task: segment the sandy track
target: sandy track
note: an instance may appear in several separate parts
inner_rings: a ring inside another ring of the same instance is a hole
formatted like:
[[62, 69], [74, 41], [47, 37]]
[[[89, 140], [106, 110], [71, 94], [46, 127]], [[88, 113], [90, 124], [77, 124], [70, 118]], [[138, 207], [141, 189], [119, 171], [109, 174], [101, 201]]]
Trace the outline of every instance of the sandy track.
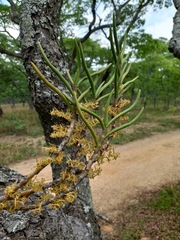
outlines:
[[[113, 217], [121, 207], [122, 205], [127, 204], [136, 198], [138, 191], [151, 190], [168, 183], [172, 184], [176, 181], [180, 180], [180, 130], [156, 135], [149, 138], [129, 143], [121, 146], [119, 145], [116, 146], [116, 151], [120, 153], [120, 158], [117, 160], [103, 165], [103, 170], [102, 174], [91, 181], [91, 184], [94, 202], [96, 210], [109, 216]], [[31, 159], [16, 164], [10, 165], [11, 168], [18, 171], [23, 174], [28, 174], [33, 168], [35, 161]], [[43, 177], [50, 181], [51, 178], [51, 171], [49, 166], [41, 172], [40, 177]]]

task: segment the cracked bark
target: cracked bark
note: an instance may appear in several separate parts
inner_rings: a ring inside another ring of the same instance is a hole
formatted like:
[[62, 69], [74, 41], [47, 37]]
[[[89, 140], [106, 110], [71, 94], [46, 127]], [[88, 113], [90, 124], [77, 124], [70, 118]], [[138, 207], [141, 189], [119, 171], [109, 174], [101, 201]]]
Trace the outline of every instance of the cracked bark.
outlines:
[[[19, 211], [15, 213], [9, 213], [4, 210], [0, 212], [0, 240], [22, 240], [26, 239], [33, 240], [67, 240], [71, 239], [76, 240], [81, 240], [102, 239], [99, 235], [99, 228], [95, 229], [91, 224], [96, 224], [96, 222], [93, 223], [91, 216], [94, 214], [93, 209], [86, 209], [85, 220], [82, 216], [81, 205], [80, 201], [77, 200], [71, 207], [67, 207], [62, 210], [61, 209], [57, 211], [49, 209], [48, 207], [45, 207], [43, 212], [39, 215], [35, 215], [29, 212], [23, 212]], [[14, 181], [18, 182], [23, 179], [23, 176], [16, 172], [12, 170], [5, 167], [0, 166], [0, 197], [3, 193], [3, 189], [8, 185], [12, 184]], [[33, 204], [36, 198], [32, 197], [28, 200]], [[73, 207], [74, 209], [74, 214], [73, 211]]]
[[173, 53], [175, 57], [178, 57], [176, 58], [180, 59], [180, 0], [173, 0], [174, 4], [174, 5], [176, 9], [177, 10], [173, 19], [173, 25], [172, 38], [170, 40], [169, 47], [169, 51]]
[[[67, 91], [61, 82], [45, 64], [36, 43], [40, 42], [45, 52], [53, 65], [61, 71], [65, 76], [65, 70], [69, 67], [65, 61], [58, 42], [58, 35], [57, 31], [61, 8], [63, 1], [53, 0], [24, 0], [22, 3], [20, 16], [21, 42], [22, 56], [28, 79], [29, 86], [34, 106], [39, 115], [44, 131], [46, 142], [58, 145], [59, 143], [57, 139], [52, 139], [50, 135], [52, 131], [51, 127], [53, 123], [64, 120], [56, 119], [49, 114], [53, 107], [60, 109], [66, 110], [66, 107], [56, 94], [49, 89], [39, 78], [32, 68], [30, 62], [34, 62], [43, 73], [49, 81], [62, 91]], [[97, 240], [102, 239], [101, 233], [93, 206], [91, 192], [88, 179], [84, 179], [78, 187], [78, 198], [74, 203], [56, 211], [50, 209], [46, 207], [41, 215], [33, 215], [29, 212], [24, 213], [20, 211], [16, 213], [12, 214], [5, 211], [0, 211], [0, 239], [13, 239], [28, 239], [32, 240], [37, 239], [49, 239], [53, 240], [62, 239], [68, 239], [89, 240], [93, 239]], [[1, 175], [5, 177], [1, 181], [4, 187], [11, 182], [13, 174], [19, 178], [23, 177], [13, 171], [5, 168], [1, 168]], [[53, 178], [56, 179], [62, 169], [61, 166], [52, 164]], [[77, 151], [76, 146], [72, 149], [67, 149], [67, 154], [71, 155], [75, 155]]]

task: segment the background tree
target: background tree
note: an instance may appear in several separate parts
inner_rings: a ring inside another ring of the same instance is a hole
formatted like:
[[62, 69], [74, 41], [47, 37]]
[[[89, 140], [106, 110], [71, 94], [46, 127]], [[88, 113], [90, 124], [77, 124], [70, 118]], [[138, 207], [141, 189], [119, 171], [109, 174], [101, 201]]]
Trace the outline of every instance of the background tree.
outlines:
[[179, 65], [179, 61], [173, 57], [171, 53], [169, 53], [168, 48], [168, 40], [163, 38], [157, 39], [153, 39], [151, 35], [143, 33], [139, 34], [139, 41], [134, 41], [130, 43], [132, 49], [135, 49], [134, 54], [135, 59], [136, 57], [136, 62], [132, 64], [131, 72], [128, 77], [133, 77], [131, 76], [135, 74], [139, 76], [138, 80], [132, 87], [131, 93], [133, 94], [133, 89], [141, 88], [142, 92], [141, 96], [144, 103], [153, 105], [155, 108], [157, 104], [165, 106], [164, 108], [168, 109], [170, 105], [177, 105], [177, 100], [179, 97], [179, 82], [178, 80], [179, 76], [178, 71]]
[[[59, 141], [50, 137], [52, 131], [51, 127], [53, 122], [64, 123], [64, 119], [56, 119], [49, 114], [53, 107], [66, 111], [67, 107], [56, 94], [49, 89], [39, 78], [32, 68], [30, 62], [36, 63], [40, 71], [44, 73], [46, 78], [62, 92], [69, 93], [63, 84], [44, 62], [38, 48], [38, 43], [40, 42], [47, 56], [53, 65], [66, 77], [66, 69], [74, 66], [75, 62], [76, 51], [74, 49], [71, 59], [68, 64], [59, 44], [64, 37], [63, 26], [70, 25], [69, 20], [81, 18], [78, 21], [79, 26], [86, 25], [87, 29], [85, 35], [79, 39], [79, 43], [84, 43], [91, 35], [99, 30], [109, 39], [108, 29], [112, 24], [111, 15], [114, 10], [116, 17], [116, 24], [121, 32], [119, 43], [121, 47], [125, 33], [130, 35], [130, 31], [139, 27], [144, 23], [143, 17], [148, 7], [161, 7], [164, 5], [169, 5], [171, 1], [154, 1], [150, 0], [142, 1], [133, 1], [127, 0], [122, 3], [113, 1], [65, 1], [63, 6], [63, 1], [49, 0], [45, 1], [35, 0], [30, 0], [16, 1], [8, 0], [10, 7], [1, 4], [1, 20], [5, 30], [3, 34], [7, 33], [7, 27], [12, 24], [20, 25], [20, 34], [21, 50], [20, 52], [1, 47], [0, 52], [13, 57], [22, 58], [28, 79], [29, 88], [31, 93], [33, 104], [38, 114], [43, 127], [47, 144], [52, 144], [59, 145]], [[19, 223], [14, 233], [8, 234], [13, 238], [30, 239], [42, 237], [41, 239], [85, 239], [102, 239], [101, 234], [93, 207], [88, 178], [85, 178], [78, 188], [78, 197], [76, 202], [59, 211], [54, 211], [46, 210], [41, 217], [20, 213], [13, 215], [3, 212], [1, 218], [3, 224], [2, 229], [7, 225], [17, 223], [17, 218], [21, 218], [21, 227]], [[63, 167], [52, 163], [53, 179], [58, 177]], [[79, 147], [75, 146], [70, 149], [66, 149], [67, 155], [70, 157], [77, 154], [78, 148]], [[103, 8], [108, 13], [103, 19], [98, 12], [98, 6]], [[87, 17], [87, 12], [92, 13], [90, 22]], [[1, 169], [2, 172], [6, 173], [7, 169]], [[70, 14], [66, 19], [66, 13]], [[68, 22], [62, 22], [64, 18]], [[8, 17], [11, 16], [12, 23]], [[7, 174], [8, 178], [11, 179], [8, 173]], [[25, 228], [29, 223], [29, 227]], [[64, 165], [66, 164], [65, 158]], [[17, 41], [17, 39], [12, 40]]]

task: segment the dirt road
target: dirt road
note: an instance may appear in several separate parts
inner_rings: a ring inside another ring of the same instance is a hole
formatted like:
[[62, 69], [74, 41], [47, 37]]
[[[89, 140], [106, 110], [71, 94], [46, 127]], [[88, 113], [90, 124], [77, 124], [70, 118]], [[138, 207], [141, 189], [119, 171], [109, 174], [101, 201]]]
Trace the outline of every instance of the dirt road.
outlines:
[[[103, 170], [102, 174], [91, 181], [91, 184], [95, 207], [97, 211], [105, 214], [110, 217], [114, 217], [120, 209], [122, 205], [135, 202], [138, 191], [151, 190], [167, 183], [171, 184], [180, 179], [180, 130], [177, 131], [160, 134], [154, 136], [146, 139], [133, 142], [121, 146], [119, 145], [116, 146], [116, 151], [120, 153], [120, 158], [117, 160], [103, 165]], [[30, 172], [35, 164], [35, 160], [28, 160], [10, 166], [11, 168], [16, 170], [25, 175]], [[40, 177], [43, 177], [50, 181], [51, 178], [51, 171], [49, 166], [41, 173]]]

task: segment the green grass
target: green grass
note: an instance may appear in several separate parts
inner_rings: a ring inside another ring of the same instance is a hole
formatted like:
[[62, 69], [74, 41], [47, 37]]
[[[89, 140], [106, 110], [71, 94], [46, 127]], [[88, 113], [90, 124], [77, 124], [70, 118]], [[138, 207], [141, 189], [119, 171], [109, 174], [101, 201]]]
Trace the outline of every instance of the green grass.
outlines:
[[[43, 132], [38, 116], [35, 110], [31, 110], [26, 106], [22, 106], [21, 104], [17, 104], [15, 108], [11, 108], [10, 105], [2, 105], [3, 111], [4, 112], [3, 117], [0, 118], [0, 164], [8, 165], [13, 162], [18, 162], [29, 158], [36, 157], [43, 154], [43, 144], [44, 146]], [[41, 140], [38, 140], [40, 136]]]
[[19, 104], [14, 108], [12, 108], [8, 105], [2, 105], [3, 113], [4, 111], [3, 117], [0, 118], [0, 137], [2, 133], [3, 134], [7, 134], [12, 135], [12, 134], [21, 135], [35, 136], [42, 135], [43, 131], [37, 114], [35, 110], [32, 110], [25, 106], [24, 107]]
[[10, 138], [12, 138], [10, 142], [9, 139], [5, 138], [3, 142], [1, 140], [0, 145], [0, 164], [5, 165], [7, 165], [11, 163], [17, 162], [31, 158], [44, 155], [43, 147], [44, 145], [43, 137], [42, 140], [38, 140], [28, 137], [21, 138], [23, 137], [17, 137], [13, 136]]
[[[180, 129], [180, 111], [175, 111], [177, 112], [173, 113], [171, 111], [160, 109], [146, 108], [140, 117], [135, 124], [131, 125], [127, 130], [130, 129], [132, 130], [130, 132], [126, 131], [126, 129], [121, 131], [115, 139], [113, 139], [113, 143], [116, 144], [123, 144], [140, 139], [145, 139], [143, 138], [149, 137], [156, 133], [161, 133], [178, 129]], [[136, 116], [137, 112], [137, 108], [136, 111], [134, 111], [128, 115], [130, 120], [131, 119], [132, 119]]]
[[156, 198], [151, 200], [149, 203], [151, 207], [152, 207], [156, 210], [165, 211], [172, 211], [180, 215], [180, 185], [176, 185], [178, 186], [169, 187], [165, 187], [162, 191], [161, 189], [157, 194]]

